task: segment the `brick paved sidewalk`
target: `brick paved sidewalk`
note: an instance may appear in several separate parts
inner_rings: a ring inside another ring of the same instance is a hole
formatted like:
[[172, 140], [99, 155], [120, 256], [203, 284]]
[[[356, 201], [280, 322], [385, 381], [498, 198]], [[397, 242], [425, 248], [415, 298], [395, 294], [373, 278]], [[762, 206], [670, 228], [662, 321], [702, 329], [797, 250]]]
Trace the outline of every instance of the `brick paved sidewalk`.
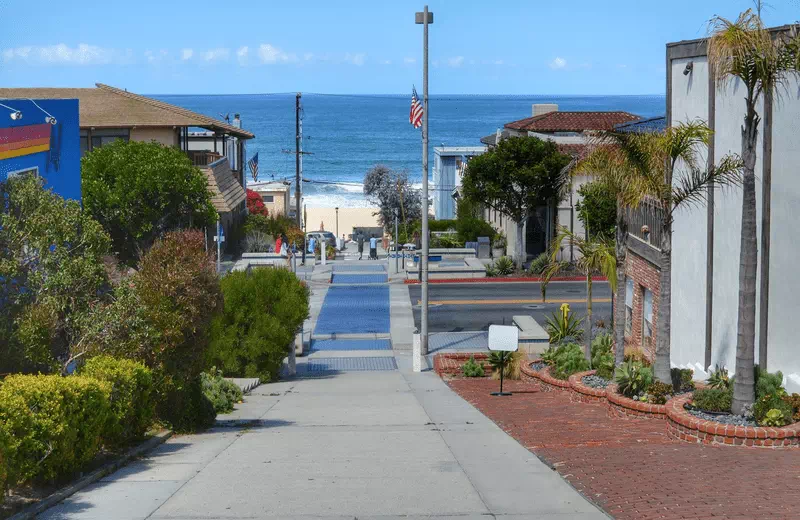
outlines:
[[617, 419], [607, 417], [605, 404], [572, 403], [567, 392], [540, 392], [535, 384], [523, 382], [507, 382], [506, 388], [516, 393], [512, 397], [498, 398], [487, 395], [497, 389], [498, 382], [485, 379], [455, 379], [448, 382], [451, 388], [491, 419], [510, 435], [553, 467], [577, 489], [617, 519], [757, 519], [800, 519], [800, 449], [780, 450], [701, 446], [675, 441], [668, 437], [665, 422], [649, 419]]

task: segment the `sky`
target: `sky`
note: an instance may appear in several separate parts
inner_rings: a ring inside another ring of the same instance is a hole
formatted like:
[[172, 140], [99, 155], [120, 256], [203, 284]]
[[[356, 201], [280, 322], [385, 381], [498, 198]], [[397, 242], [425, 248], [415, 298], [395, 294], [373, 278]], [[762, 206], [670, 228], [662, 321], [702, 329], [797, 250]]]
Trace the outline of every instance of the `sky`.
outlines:
[[[137, 0], [133, 2], [77, 0], [0, 0], [0, 86], [92, 87], [97, 81], [144, 94], [223, 94], [296, 92], [344, 94], [396, 94], [409, 92], [413, 83], [421, 90], [422, 27], [414, 24], [414, 11], [422, 11], [423, 3], [403, 0], [305, 0], [301, 1], [243, 0]], [[430, 94], [663, 94], [665, 90], [665, 43], [705, 37], [709, 18], [715, 15], [733, 17], [754, 3], [750, 0], [430, 0], [429, 8], [435, 15], [429, 38]], [[762, 17], [770, 27], [800, 20], [800, 0], [771, 0]]]

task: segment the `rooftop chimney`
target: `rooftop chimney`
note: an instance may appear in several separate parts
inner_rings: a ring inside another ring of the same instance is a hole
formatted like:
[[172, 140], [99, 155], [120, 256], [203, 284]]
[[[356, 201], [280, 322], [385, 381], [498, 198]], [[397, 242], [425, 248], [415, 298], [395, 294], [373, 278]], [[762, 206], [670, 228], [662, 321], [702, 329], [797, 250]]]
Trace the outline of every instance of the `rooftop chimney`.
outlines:
[[552, 112], [555, 112], [559, 110], [559, 106], [556, 104], [532, 104], [532, 115], [533, 117], [541, 115]]
[[234, 115], [234, 119], [232, 124], [234, 127], [241, 128], [241, 124], [240, 113], [239, 115], [238, 113]]

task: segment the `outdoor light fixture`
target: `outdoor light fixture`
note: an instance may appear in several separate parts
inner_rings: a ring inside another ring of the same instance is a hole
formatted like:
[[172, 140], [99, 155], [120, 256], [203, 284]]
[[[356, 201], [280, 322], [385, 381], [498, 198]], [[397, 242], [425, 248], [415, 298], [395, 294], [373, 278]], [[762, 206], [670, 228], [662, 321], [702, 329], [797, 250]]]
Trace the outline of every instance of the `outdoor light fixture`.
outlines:
[[683, 75], [688, 76], [693, 70], [693, 61], [692, 61], [688, 63], [687, 64], [683, 72]]
[[12, 120], [21, 120], [22, 118], [22, 112], [15, 109], [9, 106], [0, 103], [0, 107], [6, 108], [7, 109], [11, 111], [10, 116]]
[[52, 125], [56, 125], [57, 123], [56, 117], [48, 116], [45, 118], [45, 122], [50, 124]]
[[28, 100], [36, 106], [39, 110], [45, 114], [45, 123], [52, 125], [56, 125], [57, 121], [55, 117], [51, 114], [38, 105], [33, 99], [28, 98]]

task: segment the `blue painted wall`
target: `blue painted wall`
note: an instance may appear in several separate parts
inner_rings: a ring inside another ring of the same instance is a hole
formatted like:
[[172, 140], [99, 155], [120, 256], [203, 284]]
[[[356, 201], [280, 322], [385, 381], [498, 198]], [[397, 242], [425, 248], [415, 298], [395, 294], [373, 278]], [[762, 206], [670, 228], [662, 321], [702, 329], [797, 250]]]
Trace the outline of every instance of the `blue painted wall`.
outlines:
[[[45, 181], [45, 185], [63, 197], [77, 200], [81, 200], [79, 107], [77, 99], [44, 99], [35, 102], [57, 119], [57, 123], [51, 132], [51, 153], [58, 153], [58, 166], [51, 160], [48, 152], [41, 152], [8, 159], [0, 159], [0, 181], [4, 181], [11, 172], [37, 167], [40, 175]], [[46, 115], [29, 100], [8, 100], [0, 99], [1, 103], [22, 112], [22, 120], [12, 120], [7, 109], [0, 107], [0, 128], [11, 128], [44, 123]]]

